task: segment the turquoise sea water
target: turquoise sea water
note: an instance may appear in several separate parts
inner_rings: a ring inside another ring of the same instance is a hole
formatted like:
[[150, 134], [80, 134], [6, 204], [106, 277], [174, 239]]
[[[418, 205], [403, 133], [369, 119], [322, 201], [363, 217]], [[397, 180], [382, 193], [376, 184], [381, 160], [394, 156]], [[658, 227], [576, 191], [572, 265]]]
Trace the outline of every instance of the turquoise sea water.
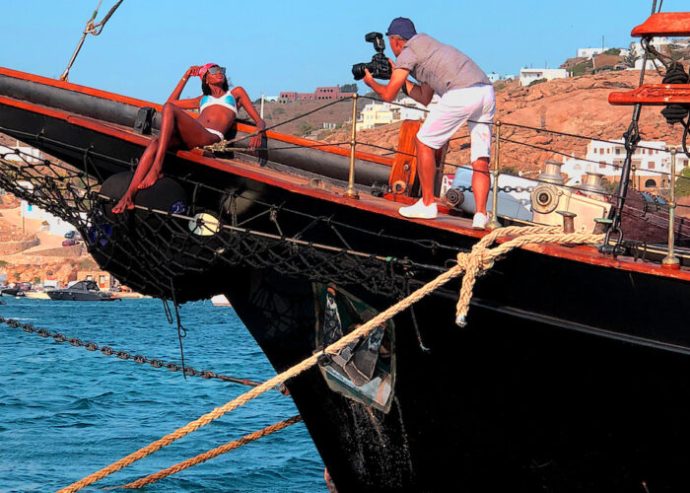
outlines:
[[[84, 477], [154, 441], [243, 393], [248, 387], [195, 377], [183, 378], [181, 374], [104, 355], [0, 325], [0, 492], [52, 492]], [[323, 479], [323, 464], [302, 422], [147, 487], [145, 492], [327, 492]], [[1, 297], [0, 315], [73, 337], [152, 358], [180, 363], [176, 326], [168, 324], [160, 300], [145, 299], [103, 303], [62, 302]], [[231, 308], [213, 307], [209, 301], [185, 304], [180, 310], [187, 333], [183, 346], [188, 367], [262, 381], [276, 374]], [[102, 491], [101, 487], [122, 485], [298, 413], [290, 398], [272, 391], [152, 455], [81, 491]]]

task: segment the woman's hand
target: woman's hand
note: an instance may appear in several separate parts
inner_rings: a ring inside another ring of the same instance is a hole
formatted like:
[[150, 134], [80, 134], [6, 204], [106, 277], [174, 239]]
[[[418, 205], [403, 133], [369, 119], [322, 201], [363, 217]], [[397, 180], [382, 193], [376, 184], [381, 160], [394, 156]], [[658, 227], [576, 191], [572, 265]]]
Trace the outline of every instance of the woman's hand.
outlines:
[[192, 66], [186, 71], [185, 76], [189, 78], [190, 77], [199, 76], [199, 70], [202, 68], [199, 66]]
[[257, 133], [250, 138], [249, 145], [249, 150], [254, 150], [261, 147], [262, 143], [262, 139], [265, 134], [266, 123], [261, 119], [256, 125]]

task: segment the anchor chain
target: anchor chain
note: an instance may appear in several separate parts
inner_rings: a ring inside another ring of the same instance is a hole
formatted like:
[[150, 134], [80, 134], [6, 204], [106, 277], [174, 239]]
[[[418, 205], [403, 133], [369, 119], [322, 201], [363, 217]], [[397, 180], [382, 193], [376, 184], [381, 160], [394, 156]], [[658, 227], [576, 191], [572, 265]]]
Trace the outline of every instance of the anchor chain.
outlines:
[[[528, 192], [530, 193], [534, 191], [536, 187], [534, 186], [511, 186], [499, 186], [498, 190], [501, 192], [508, 193], [514, 192], [519, 193]], [[452, 187], [453, 189], [458, 190], [462, 192], [473, 192], [472, 186], [458, 186], [456, 187]], [[489, 188], [493, 191], [493, 186]]]
[[23, 330], [25, 332], [35, 334], [45, 338], [52, 338], [55, 342], [62, 343], [68, 343], [73, 346], [80, 347], [93, 352], [97, 351], [106, 356], [113, 356], [119, 359], [129, 361], [140, 364], [148, 364], [155, 368], [163, 368], [173, 372], [184, 372], [184, 375], [199, 377], [205, 379], [214, 379], [254, 387], [258, 386], [260, 382], [224, 375], [208, 370], [198, 370], [188, 366], [184, 367], [175, 363], [147, 357], [139, 354], [132, 354], [126, 351], [118, 350], [106, 345], [101, 346], [91, 341], [84, 341], [75, 337], [70, 337], [58, 332], [50, 331], [46, 329], [36, 327], [28, 323], [23, 323], [17, 320], [0, 316], [0, 323], [3, 323], [12, 328]]

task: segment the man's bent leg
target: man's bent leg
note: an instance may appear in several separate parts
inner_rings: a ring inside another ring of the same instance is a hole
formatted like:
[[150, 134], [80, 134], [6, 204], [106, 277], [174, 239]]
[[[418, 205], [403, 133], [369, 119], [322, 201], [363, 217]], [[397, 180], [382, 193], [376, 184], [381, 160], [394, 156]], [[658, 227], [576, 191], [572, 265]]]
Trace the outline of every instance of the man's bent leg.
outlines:
[[490, 185], [489, 162], [489, 158], [485, 157], [476, 159], [472, 164], [473, 171], [472, 180], [472, 186], [476, 207], [476, 211], [486, 215], [487, 212], [486, 207]]
[[422, 189], [422, 199], [410, 206], [400, 208], [399, 212], [403, 217], [422, 219], [433, 219], [437, 217], [437, 206], [435, 202], [434, 191], [435, 157], [437, 151], [416, 139], [417, 159], [417, 171]]
[[422, 191], [422, 198], [424, 205], [429, 205], [435, 202], [434, 191], [435, 164], [436, 150], [424, 144], [416, 138], [417, 160], [417, 169]]

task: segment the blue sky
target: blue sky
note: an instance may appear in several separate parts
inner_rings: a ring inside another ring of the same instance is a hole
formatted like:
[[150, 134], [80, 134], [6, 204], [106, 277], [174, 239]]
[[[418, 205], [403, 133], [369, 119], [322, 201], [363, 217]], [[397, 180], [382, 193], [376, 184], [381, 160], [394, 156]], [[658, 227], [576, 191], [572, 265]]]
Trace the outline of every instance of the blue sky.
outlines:
[[[276, 96], [280, 90], [312, 91], [316, 86], [352, 83], [351, 64], [370, 60], [374, 48], [363, 40], [367, 31], [385, 31], [392, 17], [403, 16], [412, 18], [419, 32], [427, 33], [448, 44], [452, 44], [471, 56], [487, 72], [515, 74], [524, 66], [556, 67], [566, 58], [574, 55], [578, 47], [601, 47], [602, 35], [607, 46], [628, 47], [631, 27], [642, 22], [651, 13], [651, 0], [591, 0], [565, 1], [533, 0], [379, 1], [315, 1], [143, 0], [125, 0], [98, 37], [89, 36], [70, 74], [70, 81], [156, 102], [164, 101], [188, 66], [213, 61], [227, 67], [234, 84], [244, 86], [253, 98], [263, 94]], [[0, 0], [0, 66], [52, 77], [60, 76], [98, 0]], [[663, 11], [690, 10], [686, 0], [664, 0]], [[184, 95], [198, 95], [198, 83], [193, 79]], [[116, 1], [103, 0], [99, 20]]]

